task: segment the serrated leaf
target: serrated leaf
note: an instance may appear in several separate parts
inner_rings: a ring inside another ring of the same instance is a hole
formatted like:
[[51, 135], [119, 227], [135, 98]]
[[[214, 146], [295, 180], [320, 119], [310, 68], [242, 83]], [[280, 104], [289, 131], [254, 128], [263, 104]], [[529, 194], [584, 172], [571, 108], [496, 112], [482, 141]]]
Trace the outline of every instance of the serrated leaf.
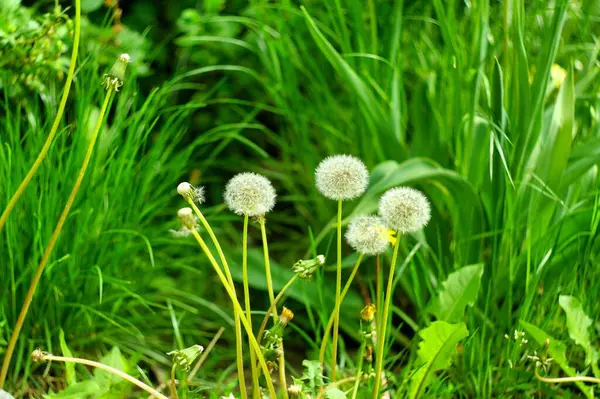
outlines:
[[[566, 347], [564, 343], [553, 338], [544, 331], [536, 326], [526, 322], [522, 321], [520, 322], [528, 336], [532, 338], [540, 345], [545, 346], [547, 342], [549, 342], [547, 351], [550, 357], [552, 357], [554, 362], [559, 365], [567, 376], [572, 377], [576, 376], [577, 374], [575, 370], [569, 366], [566, 356]], [[579, 381], [575, 383], [584, 394], [589, 398], [594, 398], [590, 388], [587, 388], [583, 383]]]
[[465, 310], [467, 306], [473, 306], [477, 297], [480, 287], [481, 278], [484, 271], [484, 264], [475, 264], [477, 265], [466, 266], [452, 273], [448, 276], [447, 280], [443, 282], [438, 296], [432, 300], [429, 306], [429, 310], [440, 320], [451, 322], [457, 322], [462, 320]]
[[[101, 358], [99, 362], [106, 365], [114, 368], [121, 371], [126, 372], [125, 368], [125, 363], [121, 355], [120, 349], [115, 346], [111, 350], [108, 354]], [[94, 369], [94, 378], [100, 386], [108, 388], [119, 383], [124, 381], [121, 378], [107, 371], [98, 368]]]
[[418, 354], [419, 362], [415, 371], [412, 376], [410, 395], [411, 399], [416, 399], [422, 394], [429, 383], [432, 372], [439, 370], [447, 369], [451, 364], [453, 354], [459, 341], [468, 336], [468, 331], [464, 323], [451, 324], [444, 321], [436, 321], [426, 328], [420, 331], [419, 334], [422, 340], [419, 344]]
[[583, 310], [581, 302], [575, 297], [564, 295], [559, 296], [559, 303], [562, 309], [565, 311], [567, 319], [567, 326], [570, 338], [577, 344], [583, 347], [586, 353], [586, 365], [593, 363], [596, 365], [598, 359], [598, 355], [596, 350], [591, 343], [588, 330], [592, 325], [592, 321]]
[[45, 398], [62, 399], [81, 399], [90, 397], [104, 391], [98, 383], [94, 380], [86, 380], [75, 384], [68, 387], [64, 390], [55, 394], [46, 395]]
[[326, 390], [326, 398], [329, 399], [347, 399], [345, 392], [344, 392], [339, 389], [335, 387], [332, 387]]
[[[75, 363], [65, 362], [66, 374], [66, 379], [69, 386], [73, 385], [77, 383], [75, 371]], [[65, 339], [64, 332], [61, 328], [59, 334], [59, 340], [60, 346], [63, 356], [68, 357], [74, 357], [68, 346]]]
[[323, 369], [319, 361], [314, 361], [304, 360], [302, 363], [304, 370], [300, 380], [304, 381], [305, 385], [312, 390], [317, 387], [324, 385], [323, 380]]

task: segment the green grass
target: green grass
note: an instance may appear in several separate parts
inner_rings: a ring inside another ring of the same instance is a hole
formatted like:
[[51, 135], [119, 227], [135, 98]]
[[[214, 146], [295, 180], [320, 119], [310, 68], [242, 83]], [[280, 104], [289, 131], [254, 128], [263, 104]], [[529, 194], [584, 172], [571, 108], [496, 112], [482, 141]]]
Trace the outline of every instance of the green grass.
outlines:
[[[191, 27], [179, 40], [179, 75], [146, 98], [137, 95], [135, 78], [131, 78], [117, 98], [81, 193], [38, 291], [21, 340], [10, 381], [15, 390], [37, 383], [42, 368], [31, 369], [27, 354], [38, 345], [53, 350], [61, 327], [72, 349], [98, 358], [115, 344], [143, 365], [169, 365], [165, 351], [197, 343], [205, 345], [220, 325], [227, 327], [223, 338], [203, 368], [202, 380], [215, 386], [226, 380], [222, 394], [235, 385], [233, 324], [226, 298], [192, 241], [171, 239], [166, 230], [175, 227], [173, 215], [182, 203], [175, 198], [174, 186], [197, 168], [208, 191], [207, 214], [228, 255], [234, 279], [241, 281], [241, 222], [221, 206], [224, 183], [235, 173], [251, 169], [272, 179], [279, 195], [277, 209], [267, 220], [275, 292], [291, 276], [290, 264], [307, 255], [326, 254], [328, 267], [312, 283], [296, 285], [285, 302], [296, 314], [287, 349], [291, 370], [301, 374], [300, 359], [317, 357], [319, 337], [333, 307], [335, 243], [335, 204], [321, 197], [314, 187], [313, 168], [327, 155], [346, 152], [363, 158], [373, 174], [366, 196], [345, 206], [344, 223], [353, 215], [376, 211], [378, 196], [391, 186], [410, 185], [423, 190], [433, 202], [433, 219], [424, 232], [404, 239], [396, 275], [394, 315], [386, 365], [394, 385], [402, 391], [416, 361], [417, 333], [434, 319], [426, 307], [448, 275], [463, 266], [483, 262], [485, 266], [479, 298], [464, 316], [470, 334], [450, 369], [429, 387], [426, 397], [540, 397], [553, 395], [554, 387], [537, 382], [520, 358], [524, 350], [504, 337], [528, 321], [567, 343], [569, 337], [558, 299], [560, 294], [576, 296], [594, 321], [599, 313], [598, 228], [600, 221], [600, 144], [597, 22], [600, 8], [594, 1], [570, 2], [407, 1], [347, 1], [316, 2], [252, 2], [232, 15], [228, 8], [219, 13], [193, 14]], [[102, 94], [97, 54], [83, 54], [65, 121], [45, 163], [10, 218], [0, 240], [0, 310], [0, 356], [34, 270], [75, 176]], [[0, 116], [0, 207], [8, 201], [45, 139], [57, 101], [17, 103], [5, 95]], [[342, 359], [351, 374], [359, 343], [358, 320], [363, 301], [358, 285], [344, 303]], [[250, 226], [249, 278], [256, 310], [268, 308], [258, 228]], [[359, 279], [367, 290], [374, 288], [375, 274], [372, 258], [362, 266]], [[585, 369], [583, 350], [570, 343], [567, 357], [577, 370]], [[567, 72], [559, 91], [551, 74], [554, 63]], [[575, 385], [560, 385], [561, 394], [581, 394]], [[344, 268], [350, 268], [356, 257], [345, 247]], [[599, 327], [592, 327], [592, 340], [598, 343]], [[552, 375], [563, 375], [558, 366], [553, 366]], [[386, 270], [391, 256], [383, 257]]]

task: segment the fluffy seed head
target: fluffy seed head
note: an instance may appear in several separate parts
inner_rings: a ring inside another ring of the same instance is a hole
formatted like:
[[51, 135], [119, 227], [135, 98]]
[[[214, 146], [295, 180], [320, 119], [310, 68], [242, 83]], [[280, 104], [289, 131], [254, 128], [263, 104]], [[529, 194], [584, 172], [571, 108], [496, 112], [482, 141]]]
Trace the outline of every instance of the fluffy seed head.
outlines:
[[239, 215], [258, 216], [262, 216], [271, 211], [275, 204], [276, 196], [275, 190], [267, 178], [259, 174], [247, 172], [236, 175], [227, 184], [224, 197], [226, 203], [230, 210]]
[[415, 232], [423, 228], [429, 222], [431, 211], [429, 201], [422, 192], [408, 187], [398, 187], [388, 190], [381, 198], [379, 204], [379, 213], [384, 220], [388, 227], [401, 233], [408, 233]]
[[318, 166], [315, 173], [315, 177], [317, 189], [327, 198], [335, 200], [347, 200], [356, 198], [363, 194], [369, 182], [369, 174], [367, 168], [361, 160], [355, 157], [348, 155], [335, 155], [324, 159]]
[[380, 217], [374, 216], [361, 215], [354, 218], [350, 223], [346, 232], [346, 238], [349, 245], [358, 252], [367, 255], [376, 255], [385, 251], [389, 245], [389, 230], [385, 225], [383, 221]]
[[190, 183], [186, 182], [181, 182], [177, 187], [177, 192], [187, 201], [189, 200], [197, 202], [198, 204], [202, 204], [205, 200], [204, 187], [201, 186], [197, 187], [193, 187]]

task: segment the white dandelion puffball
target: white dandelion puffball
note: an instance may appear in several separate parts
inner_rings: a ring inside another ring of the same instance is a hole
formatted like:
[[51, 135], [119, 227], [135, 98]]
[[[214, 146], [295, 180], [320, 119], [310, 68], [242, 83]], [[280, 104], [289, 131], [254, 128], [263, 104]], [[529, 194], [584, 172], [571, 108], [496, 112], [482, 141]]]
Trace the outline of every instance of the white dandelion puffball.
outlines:
[[196, 227], [197, 223], [196, 218], [193, 212], [192, 208], [186, 207], [185, 208], [181, 208], [177, 213], [178, 217], [183, 225], [185, 227], [190, 230], [194, 229]]
[[349, 245], [357, 252], [367, 255], [375, 255], [383, 253], [389, 247], [389, 230], [381, 218], [377, 216], [365, 215], [361, 215], [352, 219], [346, 232], [346, 239]]
[[379, 204], [379, 213], [388, 227], [401, 233], [408, 233], [415, 232], [423, 228], [430, 221], [431, 208], [428, 200], [422, 192], [408, 187], [399, 187], [388, 190], [381, 198]]
[[355, 157], [348, 155], [335, 155], [324, 159], [318, 166], [315, 173], [315, 177], [317, 189], [327, 198], [335, 200], [348, 200], [356, 198], [365, 192], [369, 181], [369, 174], [367, 168], [361, 160]]
[[261, 216], [272, 210], [275, 204], [276, 196], [275, 190], [269, 180], [265, 177], [256, 173], [246, 172], [234, 176], [227, 184], [225, 191], [224, 198], [228, 208], [238, 215]]

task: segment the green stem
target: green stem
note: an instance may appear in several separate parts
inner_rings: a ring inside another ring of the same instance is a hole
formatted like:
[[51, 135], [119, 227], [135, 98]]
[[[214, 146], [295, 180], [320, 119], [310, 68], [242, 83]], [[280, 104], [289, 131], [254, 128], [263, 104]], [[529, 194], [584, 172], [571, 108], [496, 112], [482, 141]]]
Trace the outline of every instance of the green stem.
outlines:
[[[323, 337], [323, 341], [321, 345], [320, 351], [319, 360], [322, 365], [324, 364], [325, 353], [330, 334], [333, 324], [334, 319], [334, 315], [332, 314], [329, 319]], [[362, 261], [364, 256], [363, 254], [360, 254], [347, 281], [341, 294], [340, 303], [342, 303], [350, 287]]]
[[[278, 316], [277, 308], [275, 304], [275, 299], [272, 281], [269, 252], [266, 231], [266, 221], [264, 215], [260, 220], [261, 233], [263, 245], [263, 250], [265, 269], [268, 293], [270, 301], [270, 305], [273, 309], [272, 312], [274, 324], [277, 324]], [[284, 394], [284, 399], [288, 398], [285, 370], [285, 361], [283, 347], [283, 341], [281, 344], [281, 353], [279, 356], [279, 372], [280, 386]]]
[[170, 380], [171, 386], [171, 393], [174, 399], [179, 399], [178, 393], [177, 391], [177, 387], [175, 375], [175, 365], [173, 365], [171, 371], [171, 382]]
[[[12, 210], [34, 176], [45, 158], [56, 134], [65, 109], [68, 97], [74, 76], [80, 39], [81, 15], [81, 0], [75, 0], [75, 28], [72, 52], [68, 71], [59, 107], [49, 134], [41, 150], [29, 171], [10, 200], [6, 208], [0, 217], [0, 232], [1, 232]], [[0, 376], [0, 389], [2, 389], [4, 382], [4, 378]]]
[[261, 342], [262, 337], [268, 321], [269, 317], [274, 310], [277, 304], [283, 296], [287, 290], [294, 282], [298, 277], [296, 273], [282, 289], [274, 300], [270, 307], [267, 311], [264, 317], [260, 327], [259, 332], [257, 336], [258, 341]]
[[244, 312], [233, 290], [229, 285], [225, 276], [221, 270], [217, 262], [196, 229], [190, 230], [209, 260], [231, 300], [234, 307], [234, 311], [238, 313], [243, 326], [249, 338], [251, 348], [257, 355], [259, 364], [263, 371], [269, 392], [272, 398], [277, 398], [276, 392], [272, 381], [270, 377], [269, 369], [262, 355], [261, 349], [253, 333], [251, 324], [248, 319], [244, 316]]
[[600, 384], [600, 379], [592, 377], [586, 376], [562, 377], [558, 378], [554, 378], [542, 377], [539, 373], [537, 367], [535, 370], [535, 377], [539, 380], [543, 382], [550, 383], [557, 383], [580, 382], [589, 382], [597, 384]]
[[[190, 205], [201, 222], [203, 226], [208, 233], [217, 251], [227, 277], [227, 281], [238, 298], [235, 291], [235, 287], [227, 260], [216, 236], [213, 230], [207, 220], [204, 216], [191, 197], [186, 197], [186, 200]], [[243, 399], [247, 397], [247, 393], [243, 361], [243, 344], [241, 323], [239, 315], [234, 311], [235, 334], [236, 340], [236, 360], [240, 393]]]
[[98, 117], [94, 132], [88, 146], [87, 152], [72, 190], [49, 241], [44, 253], [33, 278], [28, 291], [9, 342], [5, 355], [0, 373], [0, 387], [3, 387], [14, 350], [24, 322], [43, 272], [61, 232], [81, 185], [93, 153], [94, 147], [100, 132], [109, 103], [113, 93], [113, 89], [109, 88], [106, 94], [105, 99]]
[[331, 381], [335, 383], [336, 377], [337, 353], [338, 345], [339, 323], [341, 296], [341, 280], [342, 258], [342, 200], [338, 200], [337, 231], [337, 264], [336, 287], [334, 317], [334, 323], [332, 345], [331, 376]]
[[[243, 282], [244, 298], [246, 317], [251, 327], [252, 326], [250, 297], [248, 275], [247, 264], [248, 230], [249, 217], [247, 213], [244, 217], [243, 235], [242, 260], [242, 274]], [[259, 396], [259, 391], [258, 372], [255, 365], [256, 363], [256, 355], [251, 349], [250, 354], [251, 370], [253, 385], [252, 391], [253, 393], [253, 398], [257, 399]], [[269, 378], [268, 374], [264, 377]]]
[[364, 358], [364, 354], [366, 343], [367, 342], [363, 341], [360, 348], [359, 353], [359, 361], [357, 366], [357, 370], [356, 379], [353, 391], [352, 398], [352, 399], [356, 399], [360, 383], [362, 372], [363, 362]]
[[394, 274], [399, 249], [400, 241], [400, 234], [398, 233], [394, 247], [392, 259], [385, 296], [385, 300], [381, 322], [380, 330], [377, 335], [378, 341], [376, 356], [376, 361], [375, 380], [373, 394], [373, 399], [378, 399], [379, 392], [383, 368], [383, 357], [385, 348], [386, 332], [389, 315], [389, 310], [391, 302]]

